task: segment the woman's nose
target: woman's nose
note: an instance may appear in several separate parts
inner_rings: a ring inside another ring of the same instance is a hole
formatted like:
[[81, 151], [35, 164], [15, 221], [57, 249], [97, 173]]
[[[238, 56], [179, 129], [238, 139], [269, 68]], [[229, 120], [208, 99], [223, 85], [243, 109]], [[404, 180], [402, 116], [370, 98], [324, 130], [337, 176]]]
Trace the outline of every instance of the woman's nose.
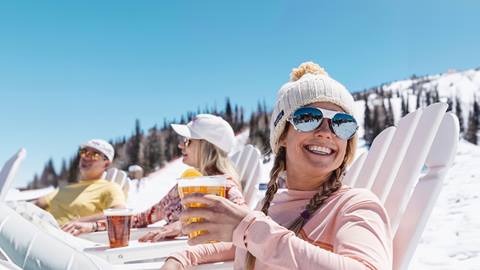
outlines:
[[323, 120], [320, 126], [314, 131], [314, 135], [319, 137], [331, 139], [333, 135], [329, 126], [330, 122], [329, 124], [330, 119], [323, 119]]

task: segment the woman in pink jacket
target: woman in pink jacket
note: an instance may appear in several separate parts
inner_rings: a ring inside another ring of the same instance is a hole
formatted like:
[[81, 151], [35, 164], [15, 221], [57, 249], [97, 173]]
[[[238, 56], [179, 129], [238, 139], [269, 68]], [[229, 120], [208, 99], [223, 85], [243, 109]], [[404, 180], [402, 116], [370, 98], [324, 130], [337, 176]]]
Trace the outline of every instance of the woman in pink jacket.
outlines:
[[[195, 201], [207, 204], [208, 208], [185, 209], [180, 217], [182, 221], [192, 217], [205, 217], [205, 223], [182, 224], [184, 233], [206, 229], [208, 233], [189, 240], [190, 244], [196, 245], [183, 252], [173, 254], [166, 261], [162, 269], [185, 269], [192, 265], [216, 261], [234, 260], [235, 269], [382, 269], [392, 269], [392, 236], [388, 217], [384, 208], [377, 198], [368, 190], [351, 188], [341, 184], [346, 167], [353, 160], [357, 139], [356, 131], [358, 126], [354, 116], [354, 99], [345, 87], [333, 79], [317, 64], [308, 61], [292, 71], [290, 82], [280, 88], [270, 124], [270, 144], [275, 158], [265, 199], [257, 206], [258, 211], [252, 211], [219, 197], [208, 195], [194, 195], [184, 198], [183, 203]], [[279, 174], [286, 178], [287, 191], [277, 192]], [[216, 243], [204, 244], [212, 241], [223, 241]]]

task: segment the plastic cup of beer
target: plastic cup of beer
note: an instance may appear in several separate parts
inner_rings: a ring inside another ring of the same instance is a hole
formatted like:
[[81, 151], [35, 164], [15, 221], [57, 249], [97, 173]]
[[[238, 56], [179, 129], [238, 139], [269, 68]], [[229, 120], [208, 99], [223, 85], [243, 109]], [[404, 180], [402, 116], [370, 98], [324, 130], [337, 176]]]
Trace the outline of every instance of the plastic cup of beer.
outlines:
[[[178, 180], [178, 188], [180, 199], [187, 195], [194, 193], [211, 194], [223, 197], [226, 197], [226, 187], [227, 179], [223, 176], [202, 176], [191, 178]], [[189, 233], [188, 237], [193, 238], [206, 233], [205, 229]], [[199, 207], [205, 207], [207, 206], [201, 203], [193, 202], [186, 204], [186, 207], [198, 208]], [[187, 219], [187, 224], [198, 222], [203, 222], [203, 218], [197, 217], [199, 218], [194, 217]]]
[[126, 208], [111, 208], [103, 210], [107, 220], [107, 228], [109, 240], [110, 248], [124, 247], [128, 245], [130, 237], [131, 219], [132, 214], [133, 216], [133, 210]]

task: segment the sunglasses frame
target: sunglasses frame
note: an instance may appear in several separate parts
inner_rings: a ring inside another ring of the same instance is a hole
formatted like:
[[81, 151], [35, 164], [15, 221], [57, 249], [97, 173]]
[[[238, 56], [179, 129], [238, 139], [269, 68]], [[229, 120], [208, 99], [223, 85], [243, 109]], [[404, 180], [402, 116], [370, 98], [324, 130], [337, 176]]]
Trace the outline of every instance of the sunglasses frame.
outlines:
[[[292, 125], [295, 130], [299, 132], [304, 133], [312, 132], [319, 128], [323, 122], [324, 118], [329, 119], [328, 124], [330, 131], [334, 134], [339, 138], [344, 140], [348, 140], [353, 137], [358, 130], [359, 127], [357, 122], [355, 118], [351, 115], [347, 113], [339, 111], [334, 111], [322, 108], [309, 106], [305, 106], [307, 107], [302, 107], [297, 109], [291, 113], [291, 114], [287, 119], [288, 122]], [[304, 108], [311, 109], [312, 109], [320, 111], [322, 115], [322, 118], [314, 129], [308, 131], [304, 131], [298, 128], [295, 124], [293, 120], [293, 116], [297, 111], [301, 109], [306, 109]], [[337, 114], [347, 115], [351, 117], [356, 125], [356, 127], [352, 134], [347, 138], [343, 138], [336, 133], [333, 127], [333, 121], [332, 121]]]
[[186, 148], [187, 147], [191, 144], [191, 138], [184, 137], [183, 140], [183, 144]]

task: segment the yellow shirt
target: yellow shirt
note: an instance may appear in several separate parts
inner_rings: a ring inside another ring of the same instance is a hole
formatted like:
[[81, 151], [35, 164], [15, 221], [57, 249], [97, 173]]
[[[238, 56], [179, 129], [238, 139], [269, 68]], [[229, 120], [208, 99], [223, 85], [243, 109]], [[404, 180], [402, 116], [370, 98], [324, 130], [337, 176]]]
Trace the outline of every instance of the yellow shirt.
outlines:
[[60, 225], [62, 225], [68, 222], [85, 216], [89, 216], [101, 212], [105, 209], [121, 204], [125, 204], [125, 195], [117, 184], [101, 179], [99, 180], [83, 180], [78, 183], [65, 186], [48, 195], [46, 199], [47, 207], [46, 209], [53, 215]]

